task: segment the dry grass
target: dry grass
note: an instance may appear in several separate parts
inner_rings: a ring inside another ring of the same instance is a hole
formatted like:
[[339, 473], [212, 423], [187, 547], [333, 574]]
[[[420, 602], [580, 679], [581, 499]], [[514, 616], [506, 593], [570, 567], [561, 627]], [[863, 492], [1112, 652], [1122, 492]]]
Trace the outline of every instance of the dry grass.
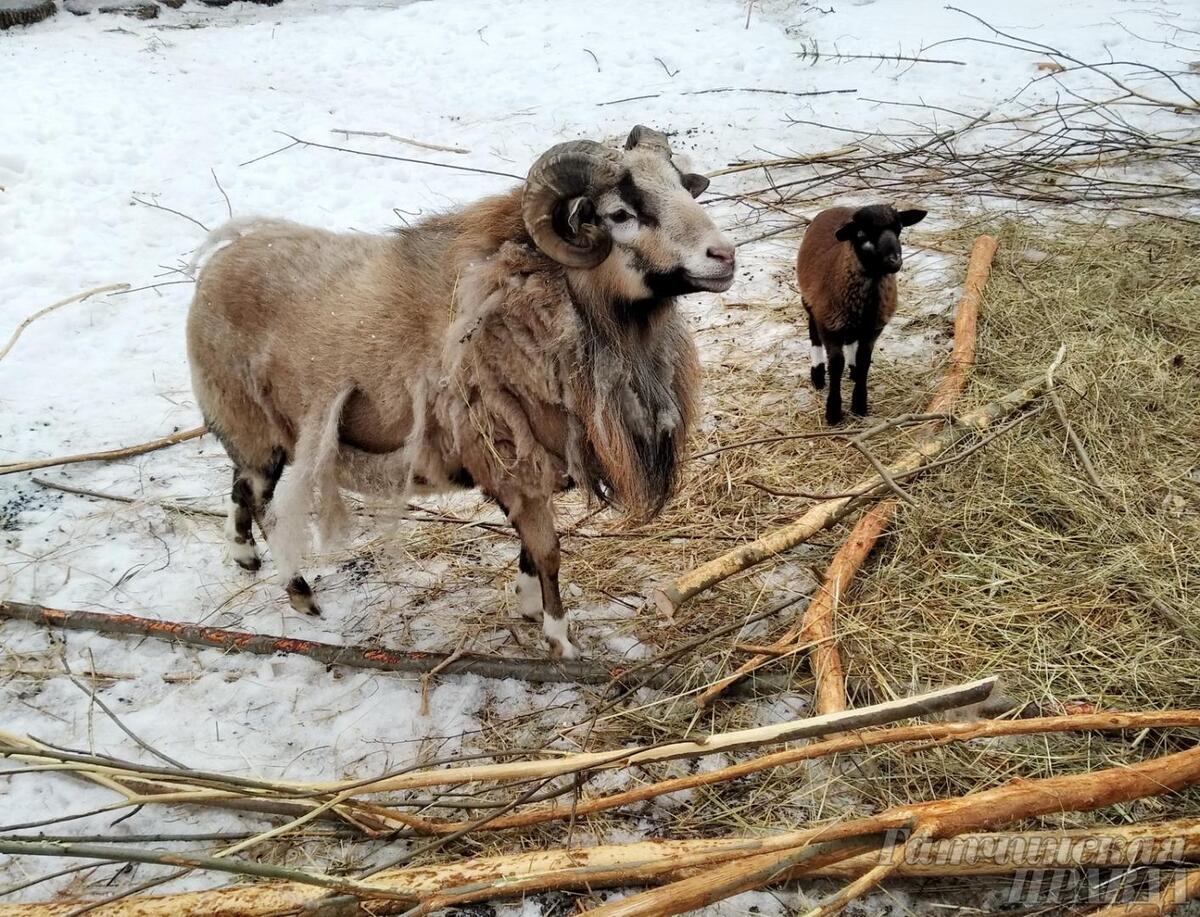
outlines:
[[[848, 632], [843, 654], [861, 699], [905, 693], [918, 685], [1000, 673], [1010, 694], [1020, 702], [1058, 713], [1073, 702], [1132, 710], [1200, 706], [1200, 475], [1197, 446], [1200, 423], [1200, 271], [1200, 230], [1180, 224], [1145, 224], [1120, 228], [1060, 227], [1053, 237], [1011, 226], [1003, 230], [1001, 253], [986, 292], [977, 372], [969, 388], [970, 401], [986, 401], [1046, 366], [1062, 341], [1069, 351], [1059, 386], [1070, 421], [1096, 466], [1102, 490], [1090, 483], [1054, 411], [1046, 410], [966, 464], [913, 487], [919, 506], [901, 511], [888, 542], [865, 571], [838, 623]], [[979, 748], [946, 749], [909, 756], [886, 752], [877, 760], [871, 780], [852, 779], [855, 788], [876, 805], [969, 790], [1011, 776], [1037, 776], [1103, 766], [1152, 754], [1160, 739], [1137, 742], [1060, 736]], [[1200, 796], [1146, 802], [1138, 816], [1197, 811]]]

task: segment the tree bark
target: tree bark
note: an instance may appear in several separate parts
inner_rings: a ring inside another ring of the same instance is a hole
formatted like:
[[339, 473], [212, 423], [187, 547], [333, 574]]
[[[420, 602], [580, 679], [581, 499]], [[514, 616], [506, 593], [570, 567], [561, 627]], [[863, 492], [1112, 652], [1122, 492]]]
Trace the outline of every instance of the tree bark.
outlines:
[[[426, 675], [436, 669], [443, 675], [476, 675], [492, 678], [514, 678], [534, 683], [607, 684], [620, 681], [621, 668], [592, 662], [460, 654], [450, 662], [454, 654], [417, 651], [400, 651], [379, 647], [331, 644], [264, 634], [255, 634], [182, 622], [172, 622], [129, 615], [58, 609], [12, 601], [0, 601], [0, 617], [28, 621], [52, 628], [93, 631], [108, 634], [129, 634], [189, 645], [218, 648], [226, 651], [264, 655], [279, 653], [305, 656], [328, 666], [338, 665]], [[676, 669], [668, 668], [638, 677], [652, 687], [663, 686], [679, 676]]]

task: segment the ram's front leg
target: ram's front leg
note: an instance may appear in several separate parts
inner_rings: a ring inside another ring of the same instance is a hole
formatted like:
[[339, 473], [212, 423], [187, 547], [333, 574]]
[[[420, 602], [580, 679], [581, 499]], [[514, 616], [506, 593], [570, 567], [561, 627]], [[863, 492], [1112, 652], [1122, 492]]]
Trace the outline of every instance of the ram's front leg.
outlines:
[[[536, 498], [512, 502], [516, 508], [508, 515], [523, 544], [520, 560], [521, 574], [518, 583], [527, 587], [533, 585], [525, 577], [536, 578], [540, 591], [543, 631], [552, 655], [557, 658], [578, 659], [579, 651], [570, 640], [565, 611], [562, 604], [558, 582], [560, 561], [559, 541], [555, 528], [553, 511], [548, 498]], [[527, 610], [527, 599], [522, 598], [522, 609]]]

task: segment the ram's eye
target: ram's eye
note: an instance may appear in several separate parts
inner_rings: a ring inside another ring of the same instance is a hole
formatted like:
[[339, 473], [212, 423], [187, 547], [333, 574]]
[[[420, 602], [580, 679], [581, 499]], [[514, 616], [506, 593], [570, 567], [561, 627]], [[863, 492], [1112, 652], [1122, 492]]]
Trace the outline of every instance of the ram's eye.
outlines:
[[610, 215], [610, 218], [613, 223], [620, 224], [624, 223], [633, 218], [632, 215], [628, 210], [618, 210]]

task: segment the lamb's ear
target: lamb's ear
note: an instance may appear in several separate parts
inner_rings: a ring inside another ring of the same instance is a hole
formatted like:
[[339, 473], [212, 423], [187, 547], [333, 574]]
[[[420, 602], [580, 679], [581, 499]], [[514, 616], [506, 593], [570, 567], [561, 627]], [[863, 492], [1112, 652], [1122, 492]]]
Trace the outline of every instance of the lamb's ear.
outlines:
[[898, 218], [902, 226], [911, 226], [923, 220], [927, 214], [927, 211], [920, 209], [911, 209], [898, 212]]
[[681, 178], [683, 185], [693, 198], [697, 198], [701, 194], [707, 189], [710, 183], [709, 179], [703, 175], [696, 173], [684, 173]]
[[847, 241], [854, 237], [856, 233], [856, 227], [853, 221], [845, 224], [836, 231], [835, 238], [842, 242]]

